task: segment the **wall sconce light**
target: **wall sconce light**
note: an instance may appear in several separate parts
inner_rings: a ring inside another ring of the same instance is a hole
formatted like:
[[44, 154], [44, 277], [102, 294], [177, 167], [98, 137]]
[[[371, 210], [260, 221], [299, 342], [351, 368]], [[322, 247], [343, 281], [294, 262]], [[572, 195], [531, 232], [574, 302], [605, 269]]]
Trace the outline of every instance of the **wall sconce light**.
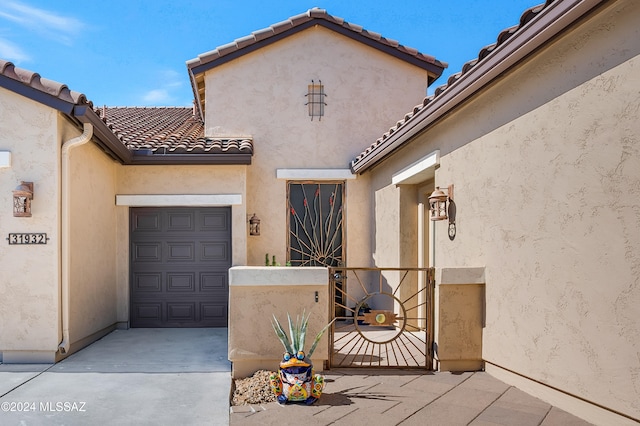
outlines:
[[253, 236], [259, 236], [260, 234], [260, 219], [256, 216], [255, 212], [249, 220], [249, 225], [250, 235]]
[[33, 190], [34, 186], [33, 182], [28, 182], [22, 181], [20, 185], [13, 191], [13, 217], [32, 217], [31, 208], [31, 202], [33, 198], [34, 194]]
[[444, 220], [448, 218], [447, 213], [447, 203], [449, 200], [453, 201], [453, 185], [449, 185], [446, 194], [437, 186], [434, 192], [429, 196], [430, 214], [430, 220], [437, 221]]
[[435, 191], [429, 196], [430, 220], [433, 221], [439, 221], [449, 219], [448, 234], [450, 240], [454, 240], [456, 233], [455, 217], [456, 213], [455, 203], [453, 199], [454, 186], [453, 184], [448, 186], [446, 193], [439, 188], [441, 187], [436, 187]]

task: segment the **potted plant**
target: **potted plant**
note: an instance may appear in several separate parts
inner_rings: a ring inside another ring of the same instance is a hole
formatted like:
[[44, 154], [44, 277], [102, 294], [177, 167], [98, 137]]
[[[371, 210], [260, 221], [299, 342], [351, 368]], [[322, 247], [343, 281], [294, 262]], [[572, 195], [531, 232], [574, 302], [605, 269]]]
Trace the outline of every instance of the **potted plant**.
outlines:
[[324, 379], [321, 375], [313, 373], [313, 366], [310, 359], [323, 334], [332, 323], [327, 324], [316, 336], [308, 353], [304, 353], [305, 338], [310, 314], [305, 317], [304, 311], [301, 320], [297, 317], [295, 325], [287, 312], [289, 326], [290, 340], [274, 314], [272, 324], [277, 336], [285, 348], [283, 359], [279, 365], [278, 374], [270, 375], [270, 383], [272, 391], [276, 394], [277, 400], [281, 404], [288, 402], [304, 402], [308, 405], [313, 404], [320, 396], [324, 387]]

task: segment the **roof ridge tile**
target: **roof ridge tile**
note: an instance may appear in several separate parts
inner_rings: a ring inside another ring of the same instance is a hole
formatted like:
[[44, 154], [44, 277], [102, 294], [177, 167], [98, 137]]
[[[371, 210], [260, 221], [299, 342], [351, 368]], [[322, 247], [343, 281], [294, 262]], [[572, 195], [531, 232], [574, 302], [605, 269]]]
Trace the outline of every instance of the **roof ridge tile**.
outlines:
[[12, 62], [0, 59], [0, 74], [6, 77], [19, 82], [35, 90], [52, 96], [64, 101], [76, 104], [84, 104], [93, 105], [91, 101], [87, 100], [86, 96], [82, 93], [70, 90], [67, 85], [56, 81], [41, 77], [39, 73], [15, 66]]
[[367, 30], [363, 26], [346, 21], [342, 18], [329, 14], [326, 9], [321, 9], [316, 7], [308, 10], [301, 14], [295, 15], [287, 19], [273, 24], [265, 28], [254, 31], [249, 35], [237, 39], [232, 42], [219, 46], [210, 51], [199, 54], [196, 58], [187, 61], [187, 66], [191, 68], [211, 62], [235, 51], [239, 50], [252, 44], [282, 33], [314, 19], [322, 19], [336, 24], [368, 38], [397, 49], [421, 60], [427, 62], [434, 64], [438, 63], [446, 68], [446, 64], [438, 61], [435, 57], [429, 55], [421, 54], [417, 49], [401, 45], [398, 41], [386, 38], [379, 33]]

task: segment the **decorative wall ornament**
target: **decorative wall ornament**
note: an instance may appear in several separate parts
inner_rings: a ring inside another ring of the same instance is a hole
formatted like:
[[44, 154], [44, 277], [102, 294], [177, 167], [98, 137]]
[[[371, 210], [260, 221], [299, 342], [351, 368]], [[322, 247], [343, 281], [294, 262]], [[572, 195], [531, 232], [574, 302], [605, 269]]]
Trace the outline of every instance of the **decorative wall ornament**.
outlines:
[[324, 92], [324, 87], [320, 79], [317, 85], [312, 79], [312, 83], [308, 87], [308, 92], [305, 96], [307, 97], [307, 101], [306, 105], [308, 106], [308, 114], [311, 118], [312, 122], [314, 117], [318, 117], [319, 122], [324, 114], [324, 106], [326, 106], [325, 97], [328, 97]]

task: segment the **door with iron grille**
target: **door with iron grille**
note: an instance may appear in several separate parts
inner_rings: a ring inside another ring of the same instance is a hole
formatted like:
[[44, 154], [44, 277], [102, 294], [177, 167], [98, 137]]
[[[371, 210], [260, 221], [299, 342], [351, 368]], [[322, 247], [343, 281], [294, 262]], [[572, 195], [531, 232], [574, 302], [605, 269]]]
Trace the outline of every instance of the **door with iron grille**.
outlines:
[[289, 210], [288, 219], [288, 261], [293, 266], [339, 266], [344, 264], [344, 182], [293, 182], [288, 182], [288, 206]]
[[433, 268], [330, 268], [330, 300], [334, 300], [335, 306], [330, 311], [334, 320], [329, 339], [330, 351], [329, 368], [352, 367], [381, 368], [379, 367], [433, 369], [433, 304], [434, 272]]

